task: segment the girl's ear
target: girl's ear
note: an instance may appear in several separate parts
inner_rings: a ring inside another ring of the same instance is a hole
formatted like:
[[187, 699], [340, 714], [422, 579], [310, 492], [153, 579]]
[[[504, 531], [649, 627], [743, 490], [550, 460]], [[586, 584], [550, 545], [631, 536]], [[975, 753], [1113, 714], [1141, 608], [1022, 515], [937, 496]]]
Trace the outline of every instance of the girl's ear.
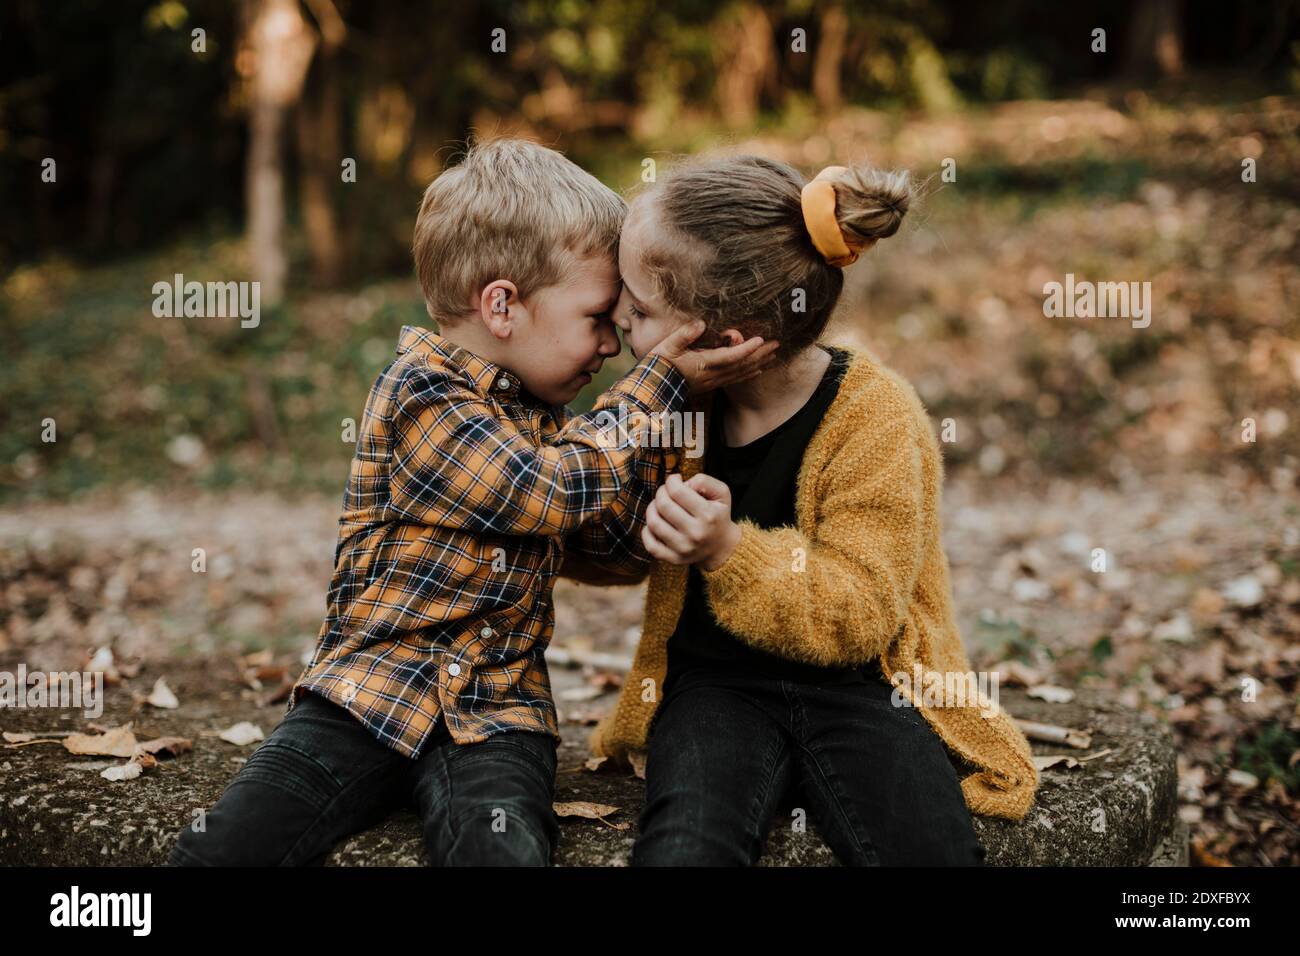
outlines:
[[480, 317], [488, 329], [495, 337], [504, 339], [508, 337], [514, 321], [519, 317], [515, 314], [522, 308], [516, 286], [508, 280], [497, 279], [482, 288], [478, 305]]
[[736, 329], [733, 328], [724, 330], [720, 334], [720, 346], [733, 346], [742, 344], [745, 340], [744, 336]]

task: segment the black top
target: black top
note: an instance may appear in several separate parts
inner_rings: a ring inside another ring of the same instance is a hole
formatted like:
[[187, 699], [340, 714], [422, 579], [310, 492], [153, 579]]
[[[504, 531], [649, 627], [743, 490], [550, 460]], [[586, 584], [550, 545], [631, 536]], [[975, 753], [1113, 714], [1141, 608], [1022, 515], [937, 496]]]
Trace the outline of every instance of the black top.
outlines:
[[[851, 355], [843, 349], [822, 347], [831, 354], [831, 361], [815, 392], [799, 411], [768, 433], [745, 445], [728, 447], [723, 426], [726, 406], [725, 392], [719, 391], [714, 399], [702, 470], [729, 485], [732, 497], [732, 520], [747, 519], [762, 529], [796, 525], [795, 502], [798, 472], [807, 446], [837, 394]], [[664, 689], [665, 695], [676, 677], [687, 670], [718, 669], [734, 674], [819, 683], [857, 682], [879, 672], [875, 661], [862, 668], [819, 667], [782, 658], [751, 647], [715, 620], [698, 567], [690, 566], [682, 614], [668, 644], [668, 668]]]

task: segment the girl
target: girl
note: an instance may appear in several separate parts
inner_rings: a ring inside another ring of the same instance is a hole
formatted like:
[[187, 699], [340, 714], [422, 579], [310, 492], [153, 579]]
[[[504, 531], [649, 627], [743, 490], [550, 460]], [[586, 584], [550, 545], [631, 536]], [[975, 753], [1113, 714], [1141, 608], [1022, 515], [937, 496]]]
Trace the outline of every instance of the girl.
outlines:
[[974, 834], [971, 812], [1018, 820], [1027, 813], [1039, 781], [1027, 741], [1012, 720], [985, 699], [935, 699], [933, 680], [974, 679], [953, 618], [947, 561], [940, 545], [941, 458], [925, 410], [910, 385], [867, 353], [818, 343], [842, 291], [844, 270], [877, 241], [896, 233], [913, 194], [906, 173], [831, 166], [809, 184], [786, 164], [751, 156], [689, 165], [633, 201], [619, 244], [624, 287], [615, 318], [638, 358], [680, 324], [699, 316], [725, 338], [754, 335], [780, 342], [777, 368], [701, 398], [695, 409], [705, 414], [705, 457], [685, 457], [647, 509], [641, 540], [657, 563], [651, 572], [641, 642], [616, 708], [591, 734], [591, 750], [620, 762], [646, 747], [646, 799], [633, 864], [751, 864], [760, 857], [774, 812], [796, 800], [842, 863], [859, 865], [981, 865], [985, 854]]

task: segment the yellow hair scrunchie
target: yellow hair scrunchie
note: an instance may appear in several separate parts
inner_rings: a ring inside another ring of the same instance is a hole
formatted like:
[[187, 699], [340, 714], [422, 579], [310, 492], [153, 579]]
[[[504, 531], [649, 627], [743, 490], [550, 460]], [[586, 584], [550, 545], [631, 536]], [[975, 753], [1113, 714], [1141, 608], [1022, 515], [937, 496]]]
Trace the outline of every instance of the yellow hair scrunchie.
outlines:
[[801, 189], [801, 204], [805, 226], [815, 247], [829, 265], [842, 268], [855, 262], [863, 248], [872, 243], [865, 241], [846, 238], [839, 226], [835, 214], [836, 198], [831, 178], [848, 170], [842, 166], [828, 166]]

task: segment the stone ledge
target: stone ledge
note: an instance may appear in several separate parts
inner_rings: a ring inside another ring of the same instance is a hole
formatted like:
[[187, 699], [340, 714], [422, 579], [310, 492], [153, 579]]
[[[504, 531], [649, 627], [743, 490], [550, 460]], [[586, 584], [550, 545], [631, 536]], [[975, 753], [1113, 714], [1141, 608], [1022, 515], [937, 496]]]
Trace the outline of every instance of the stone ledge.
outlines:
[[[123, 686], [108, 691], [101, 723], [108, 727], [135, 718], [137, 730], [190, 737], [196, 749], [178, 758], [165, 760], [138, 780], [116, 783], [102, 779], [93, 764], [114, 758], [77, 757], [50, 743], [0, 751], [0, 865], [156, 865], [165, 861], [179, 829], [190, 821], [192, 809], [211, 807], [254, 747], [239, 748], [200, 734], [246, 720], [259, 724], [267, 735], [283, 716], [282, 703], [263, 707], [242, 697], [234, 682], [213, 677], [212, 662], [194, 661], [168, 666], [167, 680], [183, 704], [178, 710], [131, 714], [131, 694]], [[1001, 704], [1017, 717], [1093, 729], [1092, 753], [1109, 748], [1111, 753], [1072, 769], [1046, 769], [1033, 809], [1021, 822], [975, 816], [975, 827], [991, 866], [1179, 866], [1187, 863], [1187, 830], [1177, 817], [1175, 752], [1169, 729], [1094, 692], [1080, 691], [1071, 704], [1050, 704], [1004, 688]], [[564, 818], [554, 863], [564, 866], [626, 866], [642, 802], [643, 782], [626, 773], [584, 771], [586, 727], [566, 722], [556, 785], [556, 801], [587, 800], [623, 808], [612, 820], [633, 825], [622, 832], [595, 821]], [[416, 866], [425, 861], [418, 819], [410, 809], [399, 809], [378, 826], [340, 842], [325, 865]], [[835, 866], [834, 856], [812, 829], [802, 835], [775, 824], [761, 866]], [[0, 709], [0, 728], [7, 731], [82, 730], [85, 722], [78, 711]], [[155, 675], [143, 675], [134, 682], [138, 692], [147, 692]], [[554, 670], [555, 685], [573, 683], [571, 674]], [[1035, 753], [1066, 752], [1035, 744]], [[1104, 833], [1093, 824], [1104, 818]]]

